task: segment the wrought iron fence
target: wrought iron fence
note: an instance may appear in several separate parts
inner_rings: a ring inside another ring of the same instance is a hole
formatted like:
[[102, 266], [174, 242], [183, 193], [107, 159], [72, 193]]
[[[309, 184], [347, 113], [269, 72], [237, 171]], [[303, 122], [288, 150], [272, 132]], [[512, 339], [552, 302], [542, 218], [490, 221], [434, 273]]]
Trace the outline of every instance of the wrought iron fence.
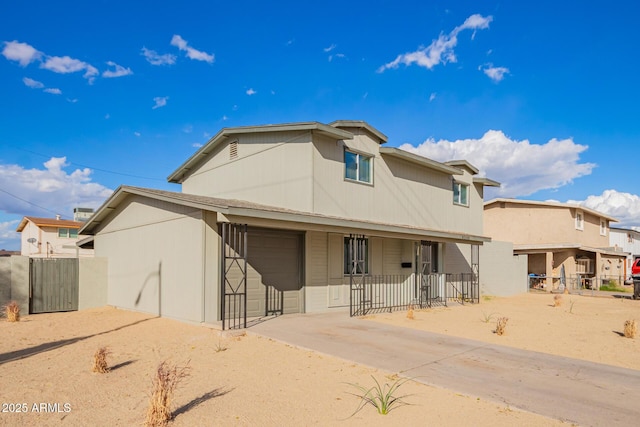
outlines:
[[466, 302], [479, 303], [479, 287], [477, 276], [472, 273], [447, 274], [437, 273], [420, 275], [382, 275], [360, 276], [361, 280], [351, 286], [350, 311], [351, 316], [359, 316], [379, 312], [406, 309], [412, 306], [423, 308], [438, 305], [446, 306], [448, 301], [456, 301], [463, 304]]

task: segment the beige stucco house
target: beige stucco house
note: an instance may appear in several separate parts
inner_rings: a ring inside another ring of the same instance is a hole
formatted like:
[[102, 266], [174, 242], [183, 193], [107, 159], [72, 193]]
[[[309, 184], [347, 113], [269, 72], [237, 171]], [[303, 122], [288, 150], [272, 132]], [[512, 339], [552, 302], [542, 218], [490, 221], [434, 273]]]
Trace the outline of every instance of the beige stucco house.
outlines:
[[21, 233], [21, 248], [20, 255], [35, 258], [62, 258], [89, 257], [93, 256], [93, 249], [78, 248], [75, 243], [82, 237], [78, 231], [84, 223], [79, 221], [63, 220], [58, 216], [55, 218], [45, 218], [25, 216], [18, 225], [16, 231]]
[[80, 231], [92, 236], [97, 257], [108, 257], [108, 304], [195, 322], [237, 321], [238, 316], [258, 317], [273, 313], [313, 312], [348, 307], [358, 310], [358, 304], [371, 308], [409, 302], [416, 290], [429, 288], [430, 296], [441, 295], [447, 285], [454, 286], [451, 274], [479, 274], [479, 247], [491, 241], [483, 232], [483, 188], [500, 184], [478, 176], [478, 170], [466, 161], [438, 162], [391, 147], [384, 147], [387, 137], [364, 121], [339, 121], [328, 124], [311, 122], [223, 129], [167, 177], [170, 182], [181, 185], [181, 192], [122, 186], [101, 206]]
[[564, 269], [566, 285], [570, 287], [598, 287], [602, 284], [611, 281], [621, 284], [624, 280], [624, 262], [626, 254], [610, 245], [610, 222], [618, 222], [615, 218], [581, 206], [554, 202], [546, 202], [498, 198], [484, 204], [484, 232], [494, 239], [514, 242], [514, 254], [528, 254], [528, 273], [533, 276], [530, 285], [552, 291], [562, 287], [562, 269]]

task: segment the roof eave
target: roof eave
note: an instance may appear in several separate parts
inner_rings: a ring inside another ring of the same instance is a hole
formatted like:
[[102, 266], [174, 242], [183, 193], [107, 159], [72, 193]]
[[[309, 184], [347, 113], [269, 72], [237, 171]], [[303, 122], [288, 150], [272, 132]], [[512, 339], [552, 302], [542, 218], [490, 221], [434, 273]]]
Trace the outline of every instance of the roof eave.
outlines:
[[394, 147], [381, 147], [379, 151], [380, 153], [394, 157], [440, 172], [450, 175], [461, 175], [464, 173], [458, 168], [441, 163]]

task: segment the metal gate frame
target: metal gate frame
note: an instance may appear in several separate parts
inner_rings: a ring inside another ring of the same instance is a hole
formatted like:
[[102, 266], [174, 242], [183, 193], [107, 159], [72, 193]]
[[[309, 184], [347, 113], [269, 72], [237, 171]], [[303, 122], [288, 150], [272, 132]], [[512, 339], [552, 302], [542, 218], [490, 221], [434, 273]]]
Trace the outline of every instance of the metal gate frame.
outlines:
[[364, 315], [371, 306], [371, 295], [367, 295], [365, 268], [366, 262], [366, 249], [367, 251], [366, 239], [364, 235], [349, 235], [348, 252], [349, 277], [350, 285], [350, 316], [355, 316]]
[[[221, 223], [222, 246], [221, 269], [222, 302], [221, 306], [222, 330], [246, 328], [247, 320], [247, 253], [248, 249], [247, 232], [247, 224]], [[239, 271], [239, 277], [235, 280], [230, 274], [232, 270]]]

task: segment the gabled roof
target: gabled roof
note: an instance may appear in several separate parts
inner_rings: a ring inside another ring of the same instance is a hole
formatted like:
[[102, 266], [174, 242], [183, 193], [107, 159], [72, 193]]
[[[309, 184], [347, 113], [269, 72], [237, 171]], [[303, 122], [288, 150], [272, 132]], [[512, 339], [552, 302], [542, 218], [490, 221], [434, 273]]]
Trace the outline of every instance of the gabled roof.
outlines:
[[379, 147], [380, 154], [382, 154], [401, 159], [440, 172], [451, 175], [462, 175], [463, 171], [458, 168], [432, 160], [428, 158], [405, 151], [398, 148], [390, 147]]
[[93, 235], [97, 232], [100, 225], [129, 195], [136, 195], [166, 202], [220, 213], [230, 218], [237, 218], [254, 220], [274, 220], [301, 224], [318, 225], [324, 227], [337, 227], [364, 230], [371, 232], [390, 233], [428, 239], [440, 239], [448, 241], [473, 244], [480, 244], [491, 241], [489, 237], [450, 231], [430, 229], [401, 224], [394, 224], [348, 218], [298, 211], [254, 203], [241, 200], [225, 199], [137, 187], [120, 186], [81, 228], [80, 234]]
[[203, 146], [180, 166], [167, 178], [169, 182], [181, 183], [191, 170], [197, 167], [221, 142], [234, 135], [271, 132], [298, 131], [311, 131], [340, 140], [354, 138], [351, 133], [333, 126], [328, 125], [317, 122], [301, 122], [299, 123], [269, 125], [251, 126], [228, 128], [223, 128]]
[[490, 178], [480, 177], [474, 177], [473, 179], [473, 183], [480, 184], [484, 186], [496, 187], [500, 187], [501, 185], [500, 183], [494, 180], [488, 179]]
[[26, 226], [28, 222], [32, 222], [39, 227], [53, 227], [70, 228], [74, 228], [79, 229], [84, 223], [70, 220], [66, 220], [51, 218], [29, 217], [25, 216], [21, 221], [16, 230], [17, 232], [21, 232]]
[[328, 124], [331, 126], [338, 128], [358, 128], [366, 130], [368, 133], [376, 139], [378, 139], [378, 143], [381, 144], [386, 143], [388, 139], [387, 136], [382, 133], [371, 125], [364, 121], [338, 120]]
[[619, 222], [616, 218], [609, 216], [598, 211], [575, 204], [571, 204], [551, 201], [540, 201], [526, 200], [503, 198], [498, 198], [491, 200], [484, 203], [484, 207], [486, 207], [500, 203], [507, 203], [524, 205], [553, 207], [569, 209], [577, 209], [591, 214], [598, 217], [614, 222]]
[[447, 165], [459, 168], [466, 168], [473, 175], [475, 175], [479, 173], [479, 169], [478, 169], [466, 160], [454, 160], [445, 162], [443, 162]]

